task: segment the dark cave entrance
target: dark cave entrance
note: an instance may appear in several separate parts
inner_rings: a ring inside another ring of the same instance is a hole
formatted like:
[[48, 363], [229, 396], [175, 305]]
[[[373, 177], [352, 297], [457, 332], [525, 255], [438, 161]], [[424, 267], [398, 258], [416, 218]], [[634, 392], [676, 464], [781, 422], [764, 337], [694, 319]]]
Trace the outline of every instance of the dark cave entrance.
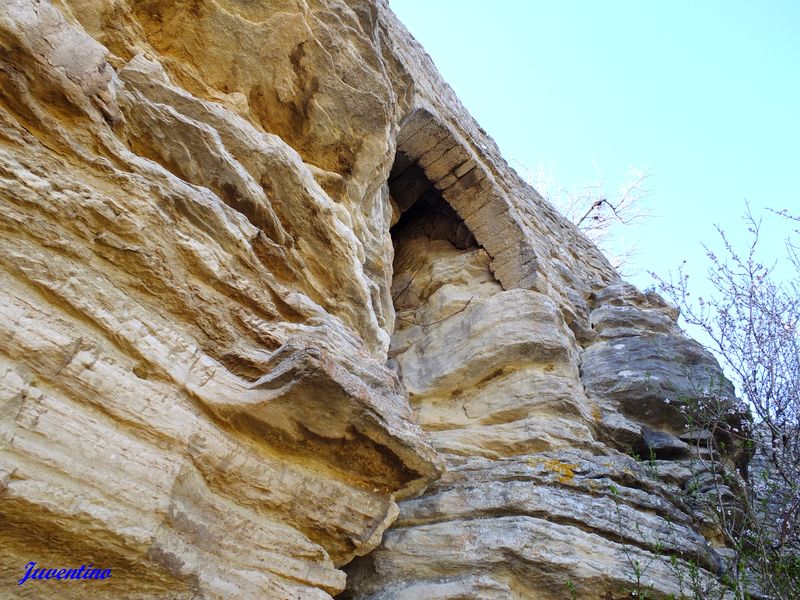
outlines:
[[477, 245], [474, 237], [464, 222], [427, 177], [423, 169], [416, 163], [412, 163], [405, 153], [398, 151], [389, 179], [390, 195], [401, 217], [390, 229], [395, 247], [397, 243], [409, 230], [424, 233], [431, 239], [447, 240], [461, 250]]
[[388, 181], [391, 201], [395, 215], [390, 231], [394, 250], [393, 274], [391, 294], [396, 316], [395, 331], [403, 324], [420, 324], [415, 321], [414, 312], [425, 299], [422, 280], [429, 280], [433, 259], [448, 248], [459, 251], [478, 248], [475, 237], [457, 213], [428, 178], [423, 169], [402, 151], [398, 151]]

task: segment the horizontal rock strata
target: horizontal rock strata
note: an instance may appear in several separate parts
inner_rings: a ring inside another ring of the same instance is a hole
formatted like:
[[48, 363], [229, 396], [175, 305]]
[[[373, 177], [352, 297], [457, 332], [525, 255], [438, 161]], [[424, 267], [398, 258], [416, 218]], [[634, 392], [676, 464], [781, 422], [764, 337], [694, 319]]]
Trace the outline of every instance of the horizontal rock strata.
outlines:
[[643, 565], [642, 582], [657, 598], [684, 592], [675, 567], [689, 573], [688, 560], [700, 565], [699, 578], [710, 584], [723, 567], [722, 557], [701, 533], [702, 525], [681, 492], [696, 475], [680, 406], [704, 393], [699, 388], [721, 380], [720, 368], [699, 345], [683, 336], [675, 324], [676, 312], [655, 295], [648, 296], [618, 282], [587, 297], [590, 326], [580, 343], [551, 297], [531, 290], [505, 290], [492, 276], [488, 254], [475, 245], [459, 249], [462, 225], [451, 212], [448, 220], [433, 199], [420, 199], [429, 212], [416, 211], [395, 225], [395, 301], [398, 321], [390, 356], [424, 428], [446, 461], [446, 473], [419, 497], [401, 502], [400, 515], [379, 548], [348, 566], [350, 599], [460, 598], [567, 598], [572, 585], [578, 597], [597, 598], [634, 589], [634, 564]]
[[[0, 12], [0, 187], [2, 191], [0, 371], [0, 596], [84, 598], [87, 589], [52, 581], [17, 583], [29, 561], [56, 568], [91, 563], [112, 569], [113, 577], [91, 589], [101, 598], [328, 598], [345, 588], [345, 575], [338, 567], [374, 547], [397, 514], [395, 499], [419, 491], [439, 470], [439, 460], [413, 420], [406, 396], [394, 374], [383, 365], [389, 326], [381, 325], [380, 284], [366, 266], [365, 247], [353, 230], [349, 204], [338, 204], [316, 179], [322, 171], [259, 122], [192, 89], [180, 64], [156, 48], [153, 8], [136, 3], [56, 5], [5, 1]], [[355, 216], [388, 240], [387, 209]], [[232, 16], [209, 2], [220, 20]]]
[[[649, 564], [645, 577], [659, 595], [680, 592], [674, 573], [653, 549], [696, 560], [709, 580], [722, 568], [711, 531], [678, 493], [694, 480], [687, 449], [706, 433], [687, 431], [678, 407], [721, 376], [715, 361], [677, 329], [675, 309], [624, 284], [599, 251], [507, 166], [494, 143], [463, 108], [424, 52], [381, 0], [240, 1], [0, 0], [0, 596], [12, 598], [276, 598], [563, 598], [569, 581], [583, 598], [615, 593], [630, 582], [631, 560]], [[18, 582], [30, 560], [46, 568], [74, 568], [91, 563], [114, 574], [89, 588], [52, 580]]]

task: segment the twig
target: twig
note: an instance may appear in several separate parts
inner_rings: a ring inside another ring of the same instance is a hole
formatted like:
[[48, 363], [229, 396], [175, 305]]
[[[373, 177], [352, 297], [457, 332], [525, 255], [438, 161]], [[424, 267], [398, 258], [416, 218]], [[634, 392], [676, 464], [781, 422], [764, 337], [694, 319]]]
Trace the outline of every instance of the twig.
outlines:
[[[443, 322], [464, 311], [469, 305], [474, 298], [474, 295], [462, 307], [451, 314], [438, 320], [433, 321], [429, 323], [419, 323], [411, 319], [405, 319], [401, 317], [396, 317], [397, 320], [407, 323], [423, 327], [428, 327]], [[414, 311], [418, 310], [419, 306], [416, 310]]]
[[429, 236], [426, 245], [426, 249], [424, 255], [421, 260], [418, 268], [411, 277], [408, 282], [397, 295], [392, 298], [393, 304], [404, 293], [406, 292], [416, 277], [421, 271], [424, 266], [425, 266], [431, 242], [431, 238]]

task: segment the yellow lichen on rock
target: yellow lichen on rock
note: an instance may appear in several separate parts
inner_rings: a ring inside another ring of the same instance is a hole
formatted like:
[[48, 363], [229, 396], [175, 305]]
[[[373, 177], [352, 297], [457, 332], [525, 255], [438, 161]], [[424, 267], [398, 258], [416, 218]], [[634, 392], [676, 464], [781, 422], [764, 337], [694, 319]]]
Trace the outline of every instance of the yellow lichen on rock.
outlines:
[[563, 462], [557, 459], [545, 457], [535, 457], [528, 460], [529, 465], [536, 467], [542, 467], [549, 472], [555, 475], [556, 479], [559, 483], [567, 484], [572, 482], [575, 477], [575, 471], [580, 466], [576, 464]]

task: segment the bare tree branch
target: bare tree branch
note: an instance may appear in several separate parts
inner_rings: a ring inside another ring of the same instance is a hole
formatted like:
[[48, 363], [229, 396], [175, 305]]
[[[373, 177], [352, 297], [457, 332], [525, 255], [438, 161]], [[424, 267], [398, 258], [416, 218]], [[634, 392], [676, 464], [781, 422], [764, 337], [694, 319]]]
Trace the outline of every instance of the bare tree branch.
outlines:
[[[721, 463], [704, 461], [703, 468], [718, 474], [740, 491], [733, 504], [721, 492], [705, 501], [706, 514], [715, 523], [736, 556], [731, 568], [736, 577], [732, 583], [736, 598], [749, 598], [747, 577], [754, 576], [763, 595], [783, 600], [800, 597], [800, 403], [800, 264], [794, 240], [787, 240], [787, 258], [795, 273], [782, 280], [776, 276], [776, 262], [765, 264], [758, 257], [763, 222], [753, 215], [748, 204], [743, 218], [751, 240], [742, 253], [737, 250], [724, 230], [717, 228], [724, 250], [722, 257], [705, 247], [709, 264], [708, 279], [713, 291], [710, 297], [692, 301], [687, 276], [681, 266], [675, 276], [665, 280], [653, 274], [666, 296], [678, 306], [686, 323], [700, 328], [712, 342], [709, 348], [732, 376], [744, 401], [737, 410], [752, 412], [752, 430], [744, 440], [755, 452], [748, 474], [732, 472]], [[725, 434], [742, 442], [740, 432], [731, 432], [729, 405], [712, 392], [688, 408], [687, 419], [696, 427]], [[770, 211], [784, 218], [800, 222], [786, 211]]]

